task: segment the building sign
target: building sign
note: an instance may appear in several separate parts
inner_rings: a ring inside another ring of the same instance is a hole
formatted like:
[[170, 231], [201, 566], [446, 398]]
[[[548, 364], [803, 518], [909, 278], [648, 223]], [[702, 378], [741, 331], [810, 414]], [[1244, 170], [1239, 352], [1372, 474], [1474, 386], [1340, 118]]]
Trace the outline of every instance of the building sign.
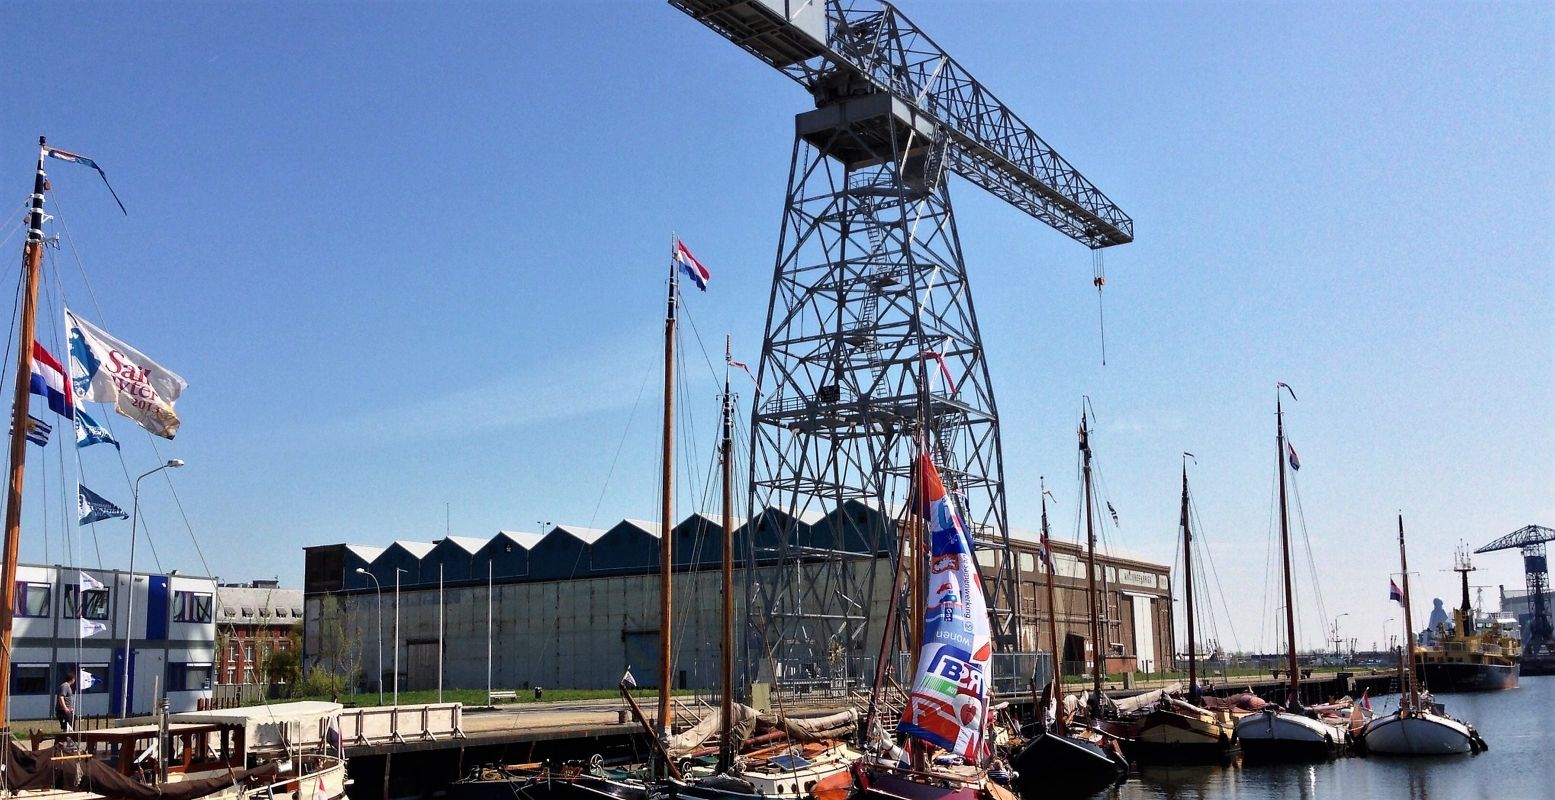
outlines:
[[1157, 587], [1157, 576], [1152, 573], [1126, 568], [1121, 568], [1118, 572], [1118, 579], [1120, 583], [1129, 585], [1153, 588]]

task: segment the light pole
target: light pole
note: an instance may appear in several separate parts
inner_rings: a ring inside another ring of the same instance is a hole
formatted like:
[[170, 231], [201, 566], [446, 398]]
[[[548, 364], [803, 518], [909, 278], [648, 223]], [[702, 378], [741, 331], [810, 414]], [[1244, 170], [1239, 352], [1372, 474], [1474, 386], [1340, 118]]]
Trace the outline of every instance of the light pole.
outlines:
[[1383, 644], [1386, 649], [1391, 652], [1392, 646], [1388, 631], [1388, 625], [1396, 621], [1395, 618], [1388, 618], [1384, 620], [1383, 627], [1384, 636], [1383, 639]]
[[355, 572], [368, 577], [374, 582], [377, 599], [378, 624], [377, 629], [377, 681], [380, 707], [383, 701], [382, 680], [382, 622], [381, 586], [375, 575], [362, 567], [358, 567]]
[[131, 545], [129, 567], [126, 582], [126, 595], [124, 599], [126, 610], [126, 623], [123, 667], [121, 674], [121, 692], [120, 719], [126, 718], [129, 704], [129, 678], [131, 658], [131, 641], [133, 614], [134, 575], [133, 571], [138, 515], [138, 487], [141, 479], [166, 469], [183, 467], [184, 461], [174, 458], [162, 465], [146, 472], [137, 477], [133, 484]]
[[1335, 655], [1341, 659], [1341, 667], [1342, 665], [1342, 657], [1341, 644], [1342, 640], [1339, 633], [1339, 619], [1350, 614], [1344, 612], [1335, 616], [1333, 628], [1335, 647]]
[[402, 568], [395, 568], [394, 604], [394, 638], [393, 669], [393, 688], [392, 692], [393, 704], [397, 709], [398, 703], [399, 661], [400, 640], [399, 635], [400, 605], [399, 601], [400, 579], [400, 574], [409, 571]]

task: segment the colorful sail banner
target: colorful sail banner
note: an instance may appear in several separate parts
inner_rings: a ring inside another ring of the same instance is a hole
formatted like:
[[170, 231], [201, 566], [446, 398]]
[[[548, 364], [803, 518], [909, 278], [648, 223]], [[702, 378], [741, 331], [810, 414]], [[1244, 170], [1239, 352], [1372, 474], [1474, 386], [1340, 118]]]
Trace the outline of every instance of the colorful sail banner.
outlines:
[[65, 313], [71, 348], [71, 379], [79, 398], [95, 402], [112, 403], [118, 413], [131, 419], [149, 432], [167, 439], [173, 439], [180, 422], [174, 410], [174, 403], [187, 385], [186, 381], [135, 349], [75, 315], [67, 309]]
[[932, 461], [926, 453], [920, 457], [915, 494], [916, 511], [926, 524], [930, 540], [930, 555], [925, 582], [925, 625], [913, 687], [898, 730], [957, 754], [974, 764], [982, 761], [991, 637], [988, 612], [969, 534], [954, 509]]

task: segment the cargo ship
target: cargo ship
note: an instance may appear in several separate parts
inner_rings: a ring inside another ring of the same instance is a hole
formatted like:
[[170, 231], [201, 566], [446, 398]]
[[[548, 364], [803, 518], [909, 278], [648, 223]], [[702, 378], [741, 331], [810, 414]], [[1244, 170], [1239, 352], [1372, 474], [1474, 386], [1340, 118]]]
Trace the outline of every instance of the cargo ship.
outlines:
[[1433, 631], [1432, 644], [1417, 646], [1414, 651], [1415, 666], [1426, 687], [1435, 693], [1489, 691], [1517, 688], [1519, 679], [1521, 642], [1512, 632], [1495, 622], [1477, 628], [1469, 594], [1468, 573], [1474, 570], [1466, 552], [1459, 552], [1453, 571], [1460, 573], [1462, 584], [1462, 605], [1453, 611], [1451, 627], [1440, 626]]

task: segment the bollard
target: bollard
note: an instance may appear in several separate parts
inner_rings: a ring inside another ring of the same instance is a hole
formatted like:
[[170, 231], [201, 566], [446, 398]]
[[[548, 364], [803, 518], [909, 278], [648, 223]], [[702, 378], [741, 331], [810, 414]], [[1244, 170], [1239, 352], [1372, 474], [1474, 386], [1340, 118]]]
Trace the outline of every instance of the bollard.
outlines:
[[627, 721], [627, 711], [624, 709], [618, 709], [617, 712], [618, 719], [617, 720], [617, 724], [625, 724]]

